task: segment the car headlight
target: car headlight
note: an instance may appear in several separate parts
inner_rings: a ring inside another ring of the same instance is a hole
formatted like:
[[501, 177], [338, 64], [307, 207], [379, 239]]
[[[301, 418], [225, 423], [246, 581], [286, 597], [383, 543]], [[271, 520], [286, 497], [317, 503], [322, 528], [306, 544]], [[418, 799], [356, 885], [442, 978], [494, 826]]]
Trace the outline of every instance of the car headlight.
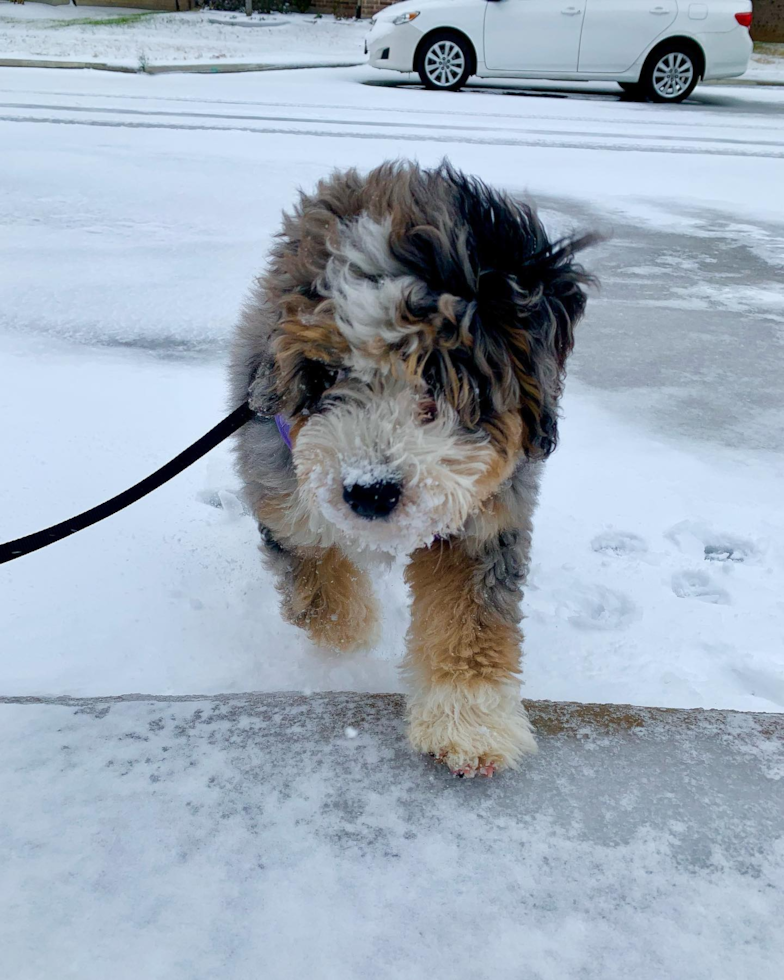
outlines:
[[371, 17], [369, 21], [369, 27], [372, 28], [374, 27], [376, 22], [376, 18], [375, 17]]
[[401, 14], [395, 17], [392, 22], [395, 25], [400, 25], [411, 22], [420, 15], [420, 11], [414, 11]]

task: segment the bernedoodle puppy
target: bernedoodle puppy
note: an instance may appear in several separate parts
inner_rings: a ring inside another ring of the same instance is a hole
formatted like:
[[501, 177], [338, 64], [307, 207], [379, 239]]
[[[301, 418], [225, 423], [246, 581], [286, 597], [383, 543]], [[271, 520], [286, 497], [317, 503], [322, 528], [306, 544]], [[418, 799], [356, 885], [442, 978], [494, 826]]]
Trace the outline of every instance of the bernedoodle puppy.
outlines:
[[408, 713], [412, 746], [443, 761], [456, 776], [491, 775], [537, 748], [519, 695], [521, 591], [525, 579], [542, 461], [556, 446], [558, 403], [575, 324], [583, 314], [589, 277], [573, 257], [592, 237], [551, 242], [533, 209], [444, 164], [433, 170], [391, 162], [363, 176], [352, 170], [327, 178], [286, 216], [267, 271], [259, 280], [236, 333], [230, 374], [234, 405], [248, 398], [256, 416], [238, 435], [238, 463], [248, 503], [258, 521], [266, 561], [277, 577], [284, 615], [320, 645], [346, 651], [371, 646], [377, 636], [378, 606], [361, 568], [374, 553], [409, 556], [404, 573], [413, 598], [405, 668], [413, 687]]

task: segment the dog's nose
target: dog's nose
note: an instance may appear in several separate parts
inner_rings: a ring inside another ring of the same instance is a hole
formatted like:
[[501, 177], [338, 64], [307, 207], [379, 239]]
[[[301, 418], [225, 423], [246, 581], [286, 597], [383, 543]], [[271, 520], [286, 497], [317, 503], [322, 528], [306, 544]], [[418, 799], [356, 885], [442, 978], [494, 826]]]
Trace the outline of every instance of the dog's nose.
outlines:
[[395, 482], [378, 482], [368, 485], [356, 484], [344, 487], [343, 497], [346, 502], [357, 515], [368, 520], [386, 517], [392, 512], [398, 503], [401, 495], [401, 486]]

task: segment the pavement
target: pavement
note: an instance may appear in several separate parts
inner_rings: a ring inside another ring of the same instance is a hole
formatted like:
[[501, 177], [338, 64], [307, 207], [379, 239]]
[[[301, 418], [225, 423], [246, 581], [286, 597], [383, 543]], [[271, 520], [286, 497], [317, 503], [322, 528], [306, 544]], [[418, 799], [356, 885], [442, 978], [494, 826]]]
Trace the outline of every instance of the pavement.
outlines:
[[410, 751], [404, 737], [402, 696], [360, 695], [243, 694], [234, 696], [2, 699], [0, 781], [7, 802], [0, 816], [3, 976], [10, 980], [39, 978], [201, 980], [208, 977], [386, 977], [621, 978], [779, 977], [784, 889], [784, 715], [527, 702], [541, 749], [519, 772], [463, 782]]

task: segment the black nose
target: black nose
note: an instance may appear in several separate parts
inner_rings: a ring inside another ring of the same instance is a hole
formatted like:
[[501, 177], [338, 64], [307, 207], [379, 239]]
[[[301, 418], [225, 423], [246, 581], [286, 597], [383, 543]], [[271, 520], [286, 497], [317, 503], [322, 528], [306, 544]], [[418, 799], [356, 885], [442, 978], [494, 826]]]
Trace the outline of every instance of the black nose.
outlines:
[[346, 502], [357, 515], [366, 519], [371, 520], [388, 516], [395, 508], [400, 498], [401, 488], [399, 484], [394, 482], [380, 482], [367, 485], [357, 484], [344, 487], [343, 497]]

